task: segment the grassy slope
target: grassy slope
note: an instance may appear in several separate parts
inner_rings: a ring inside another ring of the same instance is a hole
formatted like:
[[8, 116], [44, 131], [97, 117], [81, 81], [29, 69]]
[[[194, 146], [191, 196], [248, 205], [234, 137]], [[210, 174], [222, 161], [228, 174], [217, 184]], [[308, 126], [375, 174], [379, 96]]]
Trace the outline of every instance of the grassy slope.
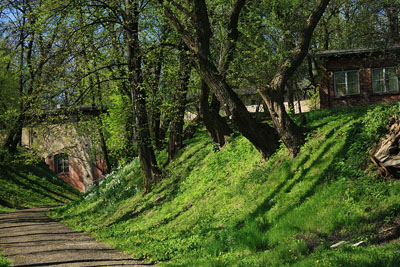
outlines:
[[32, 166], [28, 165], [22, 166], [9, 165], [7, 166], [0, 166], [0, 181], [1, 185], [0, 190], [0, 212], [11, 210], [41, 206], [59, 205], [77, 198], [79, 192], [60, 179], [56, 177], [44, 166]]
[[[377, 108], [371, 112], [364, 108], [313, 112], [307, 115], [309, 123], [307, 127], [310, 133], [308, 141], [294, 161], [290, 159], [284, 147], [265, 163], [250, 143], [242, 137], [236, 137], [223, 151], [215, 153], [206, 133], [200, 132], [189, 142], [180, 156], [169, 166], [166, 177], [152, 193], [142, 196], [140, 188], [140, 175], [137, 161], [109, 176], [103, 184], [78, 201], [57, 209], [53, 215], [74, 228], [86, 231], [122, 250], [149, 261], [155, 261], [162, 265], [181, 266], [272, 266], [290, 265], [309, 266], [316, 265], [337, 266], [341, 264], [347, 266], [395, 266], [400, 260], [399, 243], [382, 243], [381, 230], [392, 226], [400, 214], [400, 184], [396, 181], [387, 182], [374, 177], [368, 162], [367, 151], [384, 124], [386, 115], [399, 108]], [[329, 249], [330, 245], [340, 240], [355, 241], [366, 240], [366, 246], [356, 248], [345, 246], [337, 250]]]

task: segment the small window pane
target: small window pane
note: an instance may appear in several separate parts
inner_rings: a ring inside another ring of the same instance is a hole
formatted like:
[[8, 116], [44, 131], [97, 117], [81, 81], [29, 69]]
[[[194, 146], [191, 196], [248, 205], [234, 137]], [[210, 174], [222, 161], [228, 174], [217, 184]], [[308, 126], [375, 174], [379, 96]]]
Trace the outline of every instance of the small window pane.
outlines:
[[69, 162], [68, 155], [66, 154], [59, 154], [55, 156], [56, 164], [56, 173], [59, 174], [63, 173], [64, 174], [68, 174], [69, 172]]
[[336, 94], [339, 95], [346, 95], [346, 85], [344, 84], [336, 84]]
[[334, 75], [335, 83], [336, 95], [346, 95], [346, 85], [345, 72], [336, 72]]
[[347, 72], [348, 91], [348, 94], [357, 94], [359, 93], [358, 82], [358, 72], [354, 71], [350, 71], [352, 72]]
[[398, 90], [398, 82], [397, 78], [393, 79], [390, 79], [388, 82], [388, 91], [393, 92], [397, 92]]
[[337, 72], [333, 75], [335, 76], [335, 83], [338, 84], [344, 84], [345, 82], [345, 72]]
[[380, 92], [384, 92], [384, 84], [383, 69], [373, 69], [372, 72], [373, 91], [374, 92], [378, 93]]
[[391, 92], [395, 92], [398, 91], [398, 80], [395, 66], [390, 68], [386, 68], [385, 71], [386, 86], [387, 91]]
[[377, 93], [384, 92], [384, 83], [381, 81], [374, 81], [373, 84], [373, 92]]

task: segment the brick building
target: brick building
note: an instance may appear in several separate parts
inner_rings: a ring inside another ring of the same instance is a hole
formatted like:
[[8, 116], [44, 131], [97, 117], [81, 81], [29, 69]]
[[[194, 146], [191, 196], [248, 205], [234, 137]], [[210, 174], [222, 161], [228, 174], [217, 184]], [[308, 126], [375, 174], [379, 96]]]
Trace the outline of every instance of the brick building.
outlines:
[[320, 108], [328, 108], [342, 106], [350, 106], [376, 104], [394, 103], [400, 100], [399, 84], [400, 64], [400, 47], [393, 47], [384, 49], [364, 49], [342, 50], [330, 50], [317, 53], [318, 63], [320, 92]]

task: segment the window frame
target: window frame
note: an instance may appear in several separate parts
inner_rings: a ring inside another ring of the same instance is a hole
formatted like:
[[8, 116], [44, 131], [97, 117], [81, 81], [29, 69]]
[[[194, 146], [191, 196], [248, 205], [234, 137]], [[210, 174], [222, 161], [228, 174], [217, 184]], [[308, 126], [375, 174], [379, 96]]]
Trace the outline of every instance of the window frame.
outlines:
[[[348, 96], [355, 95], [359, 95], [360, 93], [360, 79], [359, 70], [344, 70], [340, 71], [335, 71], [333, 76], [334, 84], [334, 92], [336, 97]], [[349, 73], [351, 73], [349, 72], [353, 73], [353, 72], [357, 74], [357, 93], [353, 93], [349, 94], [348, 74]], [[340, 73], [344, 73], [345, 77], [345, 83], [344, 83], [346, 87], [346, 94], [338, 94], [337, 87], [336, 76]]]
[[[55, 166], [55, 172], [57, 175], [61, 174], [65, 175], [69, 175], [69, 158], [68, 154], [64, 153], [61, 153], [54, 156]], [[61, 169], [59, 166], [61, 165]], [[59, 164], [60, 162], [61, 164]]]
[[[372, 90], [373, 94], [383, 94], [398, 93], [399, 91], [399, 80], [397, 72], [398, 67], [396, 66], [386, 66], [388, 67], [371, 68], [371, 76]], [[394, 68], [396, 75], [395, 75], [397, 82], [396, 81], [396, 86], [397, 90], [395, 91], [389, 91], [389, 86], [386, 79], [386, 70], [390, 68]], [[377, 70], [382, 70], [383, 72], [383, 80], [384, 90], [379, 92], [375, 91], [374, 80], [375, 82], [373, 73]]]

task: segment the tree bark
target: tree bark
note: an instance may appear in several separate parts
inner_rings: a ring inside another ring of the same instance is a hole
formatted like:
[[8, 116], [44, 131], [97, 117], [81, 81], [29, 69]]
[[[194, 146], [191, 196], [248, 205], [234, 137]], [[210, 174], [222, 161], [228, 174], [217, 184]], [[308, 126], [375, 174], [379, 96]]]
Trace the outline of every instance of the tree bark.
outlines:
[[21, 112], [18, 116], [13, 126], [10, 130], [3, 145], [3, 149], [4, 148], [11, 154], [15, 154], [17, 150], [17, 147], [21, 140], [24, 117], [23, 113]]
[[145, 193], [151, 192], [153, 186], [160, 179], [161, 173], [158, 167], [151, 141], [146, 106], [146, 93], [143, 87], [143, 80], [141, 66], [141, 59], [139, 37], [139, 12], [138, 1], [125, 0], [126, 8], [126, 22], [125, 20], [126, 45], [128, 61], [128, 66], [131, 98], [133, 101], [133, 110], [135, 117], [135, 125], [134, 129], [135, 133], [135, 138], [137, 143], [141, 168], [143, 176], [143, 181]]
[[253, 118], [237, 95], [221, 76], [219, 75], [215, 66], [204, 57], [195, 58], [199, 68], [201, 77], [208, 86], [213, 89], [213, 91], [218, 99], [224, 106], [228, 114], [231, 114], [231, 119], [237, 128], [258, 150], [265, 159], [270, 156], [275, 152], [278, 147], [278, 137], [274, 129], [266, 124], [259, 123]]
[[191, 70], [191, 64], [190, 59], [187, 53], [188, 51], [187, 47], [182, 44], [180, 49], [179, 56], [179, 83], [174, 96], [174, 102], [172, 114], [172, 119], [170, 123], [170, 132], [168, 146], [168, 163], [172, 161], [176, 156], [179, 151], [183, 146], [183, 134], [184, 118], [187, 101], [187, 95], [188, 89]]

